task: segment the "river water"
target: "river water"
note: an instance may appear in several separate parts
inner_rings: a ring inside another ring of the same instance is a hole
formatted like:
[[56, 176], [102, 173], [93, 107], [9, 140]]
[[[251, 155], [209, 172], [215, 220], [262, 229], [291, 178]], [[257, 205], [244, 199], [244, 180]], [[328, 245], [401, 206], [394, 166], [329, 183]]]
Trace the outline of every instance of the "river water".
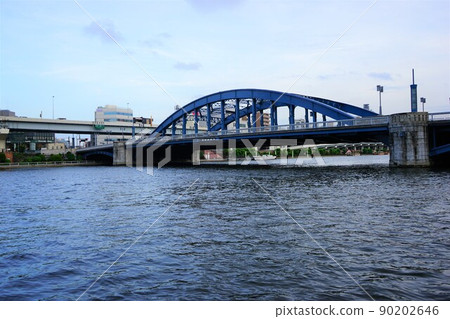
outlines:
[[450, 172], [446, 170], [388, 168], [385, 157], [361, 157], [350, 165], [313, 167], [271, 166], [223, 166], [172, 167], [155, 170], [153, 176], [128, 167], [77, 167], [22, 169], [0, 172], [0, 300], [371, 300], [450, 300]]

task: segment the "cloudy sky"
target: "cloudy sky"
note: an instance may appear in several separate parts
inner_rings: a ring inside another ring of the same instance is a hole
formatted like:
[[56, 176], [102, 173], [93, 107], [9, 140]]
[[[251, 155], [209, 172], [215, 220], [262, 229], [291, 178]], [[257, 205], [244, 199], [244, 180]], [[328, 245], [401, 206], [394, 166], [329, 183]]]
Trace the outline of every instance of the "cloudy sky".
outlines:
[[[110, 104], [133, 108], [135, 116], [153, 116], [158, 123], [173, 112], [175, 104], [183, 105], [204, 95], [233, 88], [262, 88], [323, 97], [361, 106], [366, 103], [378, 111], [377, 84], [385, 86], [382, 101], [384, 113], [404, 112], [410, 109], [409, 86], [411, 82], [411, 69], [415, 68], [418, 94], [427, 98], [426, 109], [431, 112], [450, 111], [450, 0], [316, 0], [172, 0], [107, 1], [73, 0], [48, 1], [0, 0], [0, 108], [14, 110], [19, 116], [38, 117], [42, 110], [44, 117], [52, 118], [52, 96], [55, 96], [55, 117], [85, 120], [93, 120], [95, 107]], [[97, 24], [113, 37], [114, 42]]]

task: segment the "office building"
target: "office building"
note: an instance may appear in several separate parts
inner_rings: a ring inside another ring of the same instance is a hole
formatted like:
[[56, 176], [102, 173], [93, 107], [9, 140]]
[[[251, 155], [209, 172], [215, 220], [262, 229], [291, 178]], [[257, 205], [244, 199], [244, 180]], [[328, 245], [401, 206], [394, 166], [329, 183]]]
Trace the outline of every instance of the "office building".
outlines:
[[[133, 113], [132, 109], [128, 108], [121, 108], [115, 105], [106, 105], [104, 106], [100, 106], [96, 109], [95, 114], [95, 123], [100, 126], [106, 123], [133, 123]], [[91, 140], [93, 141], [94, 145], [98, 145], [109, 144], [123, 139], [123, 135], [100, 135], [96, 134], [91, 136]]]

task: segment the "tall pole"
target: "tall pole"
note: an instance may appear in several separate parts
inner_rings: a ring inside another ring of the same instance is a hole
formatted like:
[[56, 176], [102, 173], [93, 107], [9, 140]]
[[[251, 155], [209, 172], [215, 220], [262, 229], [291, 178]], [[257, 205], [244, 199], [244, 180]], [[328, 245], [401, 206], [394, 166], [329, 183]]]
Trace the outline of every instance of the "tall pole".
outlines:
[[55, 118], [54, 115], [54, 100], [55, 96], [52, 96], [52, 114], [53, 120]]
[[422, 104], [422, 112], [424, 112], [424, 105], [426, 102], [426, 98], [422, 97], [421, 96], [420, 101]]
[[411, 95], [411, 112], [417, 112], [417, 84], [415, 84], [414, 75], [414, 69], [412, 69], [412, 80], [413, 84], [410, 85]]
[[384, 89], [383, 90], [383, 86], [379, 85], [377, 85], [377, 90], [379, 93], [379, 115], [382, 115], [382, 110], [381, 97], [381, 93], [382, 93]]

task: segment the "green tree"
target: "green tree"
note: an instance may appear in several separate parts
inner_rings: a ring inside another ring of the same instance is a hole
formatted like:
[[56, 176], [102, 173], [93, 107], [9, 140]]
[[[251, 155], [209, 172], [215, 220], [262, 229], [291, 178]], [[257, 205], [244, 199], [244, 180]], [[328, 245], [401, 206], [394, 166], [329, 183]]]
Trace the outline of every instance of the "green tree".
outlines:
[[7, 161], [6, 154], [2, 153], [0, 153], [0, 163], [5, 163]]
[[61, 154], [52, 154], [51, 156], [50, 154], [49, 161], [57, 162], [62, 161], [63, 161], [63, 158]]
[[45, 156], [42, 154], [38, 154], [40, 155], [36, 155], [29, 158], [29, 161], [32, 162], [42, 162], [46, 160]]
[[369, 147], [365, 148], [363, 148], [362, 151], [363, 154], [372, 154], [373, 152], [371, 148]]
[[65, 155], [65, 159], [68, 161], [74, 161], [76, 160], [76, 156], [71, 152], [67, 152]]
[[23, 153], [15, 152], [13, 154], [13, 158], [14, 162], [24, 162], [25, 160], [25, 155]]

